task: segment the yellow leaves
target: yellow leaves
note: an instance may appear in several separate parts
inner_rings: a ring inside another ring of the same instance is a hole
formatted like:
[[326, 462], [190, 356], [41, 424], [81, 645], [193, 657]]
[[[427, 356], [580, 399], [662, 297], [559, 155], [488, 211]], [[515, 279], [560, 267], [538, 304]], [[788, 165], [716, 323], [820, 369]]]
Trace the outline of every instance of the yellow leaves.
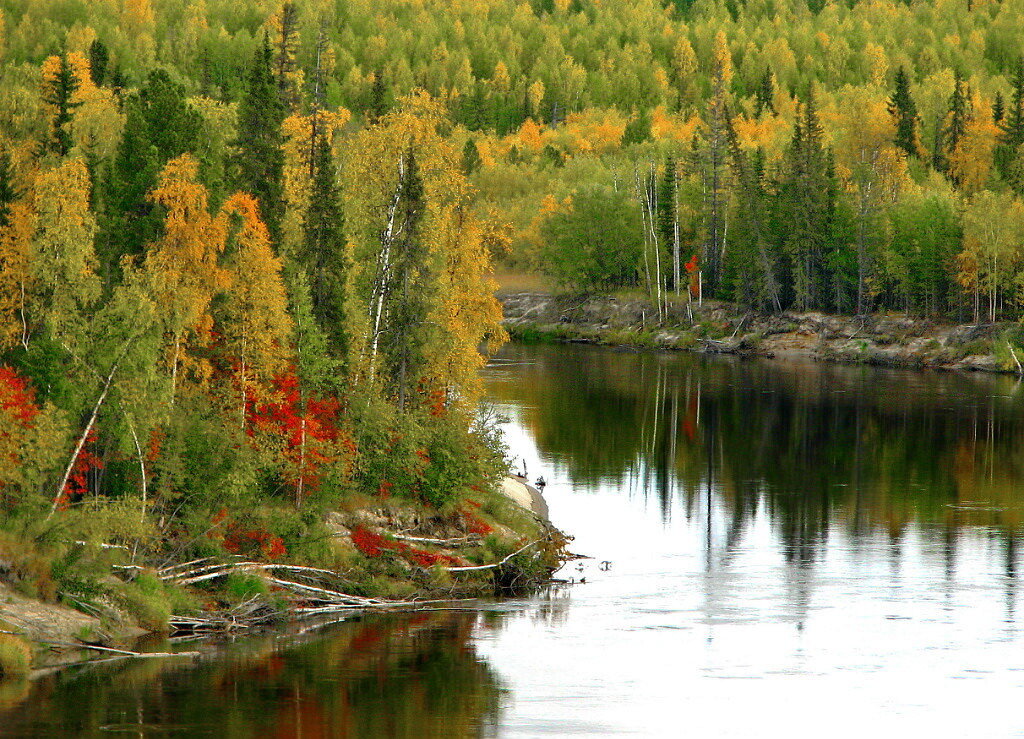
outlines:
[[959, 183], [960, 191], [969, 196], [982, 190], [988, 182], [993, 164], [993, 155], [1000, 138], [1001, 132], [999, 128], [992, 120], [989, 106], [977, 96], [972, 102], [973, 112], [967, 123], [963, 137], [949, 156], [949, 172], [955, 182]]
[[346, 215], [356, 272], [353, 292], [365, 328], [359, 341], [367, 342], [371, 331], [370, 318], [382, 251], [402, 237], [393, 230], [401, 227], [402, 219], [395, 211], [400, 175], [411, 151], [414, 155], [423, 189], [422, 223], [417, 232], [429, 256], [418, 268], [429, 294], [430, 318], [423, 329], [431, 332], [427, 377], [431, 389], [444, 390], [446, 397], [468, 401], [475, 397], [481, 358], [477, 349], [482, 341], [502, 340], [500, 307], [493, 296], [489, 246], [503, 244], [508, 237], [502, 224], [485, 222], [469, 212], [470, 188], [459, 167], [460, 158], [449, 141], [437, 132], [444, 120], [442, 110], [425, 94], [410, 96], [377, 125], [360, 133], [353, 142], [347, 158], [346, 187]]
[[229, 346], [248, 370], [265, 377], [278, 370], [287, 354], [291, 323], [287, 310], [287, 300], [281, 276], [281, 262], [274, 254], [267, 229], [259, 217], [257, 203], [253, 197], [244, 193], [235, 193], [224, 203], [221, 213], [228, 225], [231, 247], [226, 267], [230, 278], [224, 309], [223, 333]]
[[543, 82], [537, 80], [528, 87], [527, 94], [527, 100], [530, 113], [536, 115], [541, 112], [541, 106], [545, 93], [545, 88]]
[[23, 338], [25, 328], [22, 323], [28, 294], [31, 290], [30, 258], [32, 247], [32, 239], [35, 229], [35, 212], [25, 199], [11, 204], [8, 225], [0, 230], [0, 351], [9, 348]]
[[686, 144], [690, 143], [700, 124], [699, 118], [691, 115], [688, 119], [681, 114], [669, 113], [664, 106], [658, 106], [651, 112], [651, 137], [657, 141], [668, 141]]
[[732, 79], [733, 71], [731, 54], [727, 40], [724, 31], [720, 30], [716, 33], [714, 41], [713, 52], [713, 73], [719, 77], [723, 83], [727, 88]]
[[865, 47], [863, 53], [866, 69], [870, 82], [881, 87], [885, 84], [889, 67], [889, 63], [884, 50], [880, 45], [869, 42]]
[[733, 120], [733, 126], [740, 146], [744, 149], [755, 149], [761, 147], [768, 151], [779, 151], [784, 147], [785, 143], [791, 135], [792, 125], [779, 117], [766, 115], [759, 119], [751, 117], [741, 116]]
[[492, 78], [492, 83], [496, 89], [502, 92], [507, 92], [511, 86], [511, 78], [507, 67], [503, 61], [497, 61]]
[[[1017, 278], [1017, 271], [1020, 267], [1024, 237], [1024, 204], [1010, 193], [997, 193], [984, 189], [967, 202], [963, 212], [964, 250], [958, 257], [959, 271], [956, 279], [966, 288], [983, 288], [989, 293], [993, 313], [996, 296], [999, 290], [1011, 288], [1011, 278]], [[1021, 288], [1019, 283], [1013, 287]]]
[[308, 209], [312, 190], [311, 164], [314, 151], [314, 122], [317, 136], [332, 142], [336, 132], [345, 126], [351, 117], [349, 111], [343, 108], [334, 111], [320, 111], [309, 116], [291, 115], [282, 123], [284, 163], [283, 172], [283, 188], [285, 212], [281, 227], [282, 252], [290, 253], [301, 243], [303, 220]]
[[38, 294], [40, 318], [48, 322], [56, 335], [66, 338], [76, 333], [84, 310], [99, 297], [100, 287], [95, 271], [96, 262], [93, 244], [96, 231], [95, 219], [90, 209], [90, 178], [85, 163], [77, 157], [69, 157], [53, 168], [40, 173], [35, 182], [35, 205], [36, 217], [31, 260], [34, 291]]
[[523, 123], [518, 132], [518, 142], [521, 149], [534, 153], [539, 153], [544, 146], [543, 127], [532, 118], [528, 118]]
[[[218, 263], [225, 246], [226, 230], [224, 218], [211, 216], [208, 210], [208, 193], [198, 179], [198, 162], [190, 155], [186, 154], [168, 162], [161, 174], [159, 184], [150, 194], [150, 199], [165, 209], [164, 235], [151, 249], [147, 257], [146, 266], [155, 301], [163, 310], [165, 326], [172, 339], [167, 355], [172, 374], [177, 375], [179, 363], [185, 359], [184, 349], [193, 343], [204, 345], [209, 341], [213, 323], [209, 310], [214, 296], [230, 284], [230, 275]], [[209, 375], [209, 369], [205, 362], [197, 362], [192, 366], [201, 381]]]

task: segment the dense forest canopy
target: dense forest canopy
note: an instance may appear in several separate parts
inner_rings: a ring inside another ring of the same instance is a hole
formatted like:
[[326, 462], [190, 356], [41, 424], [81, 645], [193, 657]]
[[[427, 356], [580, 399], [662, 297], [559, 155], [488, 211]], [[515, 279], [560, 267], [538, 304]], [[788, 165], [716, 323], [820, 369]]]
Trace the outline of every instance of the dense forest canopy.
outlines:
[[541, 271], [574, 290], [642, 289], [659, 303], [711, 295], [769, 312], [790, 308], [864, 312], [882, 308], [989, 321], [1013, 313], [1024, 297], [1024, 60], [1024, 0], [878, 2], [585, 0], [473, 1], [0, 0], [0, 506], [37, 517], [122, 506], [135, 536], [201, 529], [222, 510], [291, 518], [270, 528], [300, 532], [304, 511], [349, 492], [411, 495], [442, 505], [496, 476], [501, 464], [488, 430], [474, 418], [481, 347], [504, 339], [490, 275], [494, 256], [518, 269]]

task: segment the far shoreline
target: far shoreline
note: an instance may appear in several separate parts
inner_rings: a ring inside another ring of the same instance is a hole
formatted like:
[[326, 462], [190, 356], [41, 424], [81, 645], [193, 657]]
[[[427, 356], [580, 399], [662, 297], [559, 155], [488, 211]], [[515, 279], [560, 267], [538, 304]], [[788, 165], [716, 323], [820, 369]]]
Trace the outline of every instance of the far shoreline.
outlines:
[[556, 294], [544, 291], [500, 291], [497, 296], [504, 309], [504, 326], [513, 340], [524, 343], [578, 343], [631, 348], [719, 354], [901, 368], [1015, 374], [1024, 376], [1024, 352], [1012, 345], [1024, 331], [1019, 323], [1007, 321], [987, 324], [951, 324], [939, 320], [889, 313], [848, 316], [811, 312], [785, 311], [778, 314], [760, 314], [720, 301], [687, 302], [683, 299], [670, 303], [659, 319], [655, 303], [641, 298], [591, 295]]

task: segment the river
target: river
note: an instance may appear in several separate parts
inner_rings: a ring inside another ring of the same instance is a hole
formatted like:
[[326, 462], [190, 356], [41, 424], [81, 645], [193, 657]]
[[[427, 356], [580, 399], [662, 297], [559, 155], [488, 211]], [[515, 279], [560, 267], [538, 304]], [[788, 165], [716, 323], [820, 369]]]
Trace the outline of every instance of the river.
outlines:
[[475, 610], [368, 617], [321, 630], [241, 639], [203, 660], [114, 662], [66, 670], [17, 688], [0, 688], [0, 736], [139, 735], [421, 737], [504, 736], [893, 736], [1012, 736], [1024, 733], [1024, 640], [1021, 635], [1019, 574], [1024, 503], [1024, 389], [1012, 378], [561, 346], [507, 346], [485, 371], [488, 398], [503, 417], [510, 450], [533, 478], [543, 474], [553, 523], [575, 536], [572, 549], [591, 558], [572, 562], [559, 574], [566, 581], [533, 598], [493, 603]]

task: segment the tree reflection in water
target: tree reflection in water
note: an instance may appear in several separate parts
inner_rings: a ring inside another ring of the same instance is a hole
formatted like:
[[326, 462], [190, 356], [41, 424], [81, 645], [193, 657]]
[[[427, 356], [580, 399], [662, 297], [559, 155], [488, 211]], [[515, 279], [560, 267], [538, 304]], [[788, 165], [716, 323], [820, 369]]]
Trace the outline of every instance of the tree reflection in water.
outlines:
[[472, 613], [427, 613], [373, 617], [332, 627], [327, 632], [288, 638], [248, 638], [196, 664], [170, 660], [131, 661], [73, 669], [38, 679], [18, 707], [0, 715], [0, 733], [4, 736], [81, 736], [114, 733], [181, 733], [218, 736], [343, 737], [464, 737], [494, 735], [498, 724], [503, 688], [493, 671], [478, 658], [469, 640], [479, 617]]
[[[708, 570], [730, 559], [756, 515], [767, 514], [792, 573], [793, 589], [806, 589], [811, 566], [822, 557], [830, 535], [842, 532], [854, 540], [883, 533], [889, 537], [893, 567], [898, 569], [908, 525], [920, 528], [929, 545], [941, 549], [949, 581], [955, 577], [958, 535], [962, 530], [983, 531], [1005, 542], [1007, 581], [1014, 581], [1016, 540], [1024, 520], [1020, 487], [1024, 473], [1024, 394], [1018, 380], [1003, 376], [912, 371], [785, 360], [741, 360], [731, 357], [610, 350], [592, 347], [509, 346], [489, 371], [488, 388], [494, 402], [518, 409], [518, 422], [531, 431], [541, 455], [579, 490], [602, 485], [620, 486], [635, 495], [655, 496], [666, 518], [680, 501], [688, 519], [704, 523]], [[513, 371], [502, 371], [503, 363], [513, 363]]]

